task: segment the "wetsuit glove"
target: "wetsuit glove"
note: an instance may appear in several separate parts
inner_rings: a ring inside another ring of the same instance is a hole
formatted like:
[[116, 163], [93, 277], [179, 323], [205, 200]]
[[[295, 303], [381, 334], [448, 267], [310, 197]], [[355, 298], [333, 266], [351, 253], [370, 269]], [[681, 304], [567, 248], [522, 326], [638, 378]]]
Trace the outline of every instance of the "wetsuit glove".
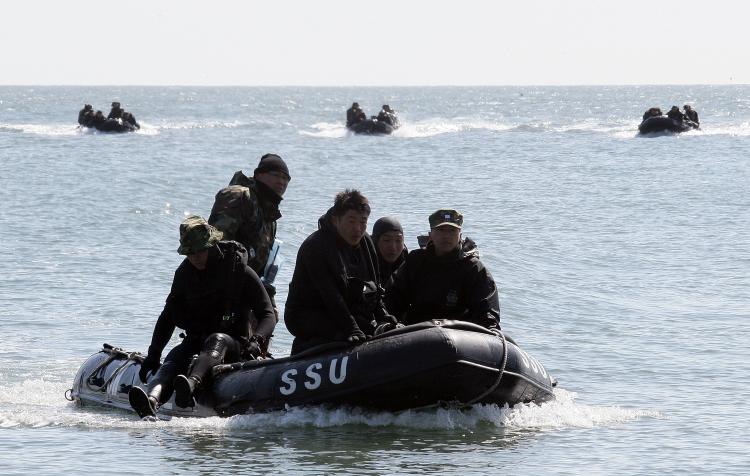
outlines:
[[376, 327], [374, 331], [374, 335], [379, 335], [383, 333], [403, 326], [403, 324], [399, 323], [396, 317], [390, 314], [386, 314], [380, 318]]
[[263, 355], [262, 347], [264, 340], [262, 336], [258, 335], [254, 335], [242, 343], [243, 345], [242, 358], [250, 360], [255, 360]]
[[154, 373], [158, 370], [161, 365], [159, 357], [155, 358], [147, 355], [141, 365], [139, 372], [139, 377], [142, 383], [147, 382], [148, 374], [149, 372]]
[[364, 342], [367, 338], [365, 334], [361, 330], [356, 324], [351, 331], [346, 339], [348, 342], [355, 343]]

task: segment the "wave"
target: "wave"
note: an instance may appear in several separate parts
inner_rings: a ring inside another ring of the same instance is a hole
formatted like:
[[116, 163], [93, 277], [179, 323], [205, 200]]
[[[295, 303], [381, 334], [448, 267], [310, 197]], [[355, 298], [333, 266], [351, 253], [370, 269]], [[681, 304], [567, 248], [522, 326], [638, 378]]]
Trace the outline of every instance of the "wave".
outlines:
[[[403, 121], [401, 127], [392, 133], [392, 136], [408, 138], [420, 138], [452, 133], [459, 133], [474, 130], [506, 131], [512, 128], [512, 126], [485, 121], [480, 121], [465, 119], [449, 119], [435, 118], [415, 122]], [[312, 137], [331, 138], [340, 138], [354, 135], [341, 123], [320, 122], [308, 126], [315, 131], [303, 130], [299, 131], [300, 134]]]
[[474, 429], [485, 425], [516, 430], [532, 429], [539, 430], [591, 427], [619, 424], [644, 418], [663, 418], [658, 412], [617, 406], [597, 406], [575, 403], [576, 394], [562, 389], [555, 389], [556, 400], [541, 404], [522, 404], [512, 407], [492, 405], [476, 405], [470, 409], [452, 407], [409, 410], [398, 412], [373, 411], [354, 407], [325, 408], [321, 406], [292, 408], [284, 411], [247, 415], [238, 415], [228, 418], [174, 418], [151, 423], [139, 421], [132, 412], [96, 407], [81, 408], [63, 399], [66, 385], [41, 379], [32, 379], [15, 386], [3, 386], [0, 392], [0, 428], [76, 427], [107, 428], [133, 428], [153, 425], [200, 430], [227, 431], [238, 429], [271, 428], [336, 427], [346, 425], [360, 425], [370, 427], [393, 426], [420, 429]]
[[81, 134], [86, 132], [87, 130], [79, 127], [68, 124], [16, 124], [0, 123], [0, 132], [23, 133], [52, 136], [72, 136]]
[[[21, 133], [49, 136], [66, 136], [89, 135], [97, 135], [101, 134], [110, 135], [113, 133], [99, 131], [93, 128], [87, 128], [67, 123], [63, 124], [14, 124], [0, 123], [0, 132]], [[160, 128], [145, 124], [140, 122], [141, 128], [133, 133], [145, 135], [156, 135], [160, 133]]]

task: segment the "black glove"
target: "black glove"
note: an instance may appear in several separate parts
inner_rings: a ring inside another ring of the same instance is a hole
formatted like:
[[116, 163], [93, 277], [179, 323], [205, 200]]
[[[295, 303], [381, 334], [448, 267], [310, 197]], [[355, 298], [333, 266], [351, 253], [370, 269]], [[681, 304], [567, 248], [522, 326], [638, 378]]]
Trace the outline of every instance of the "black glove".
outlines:
[[378, 324], [374, 331], [374, 335], [379, 335], [386, 332], [397, 328], [404, 327], [404, 325], [398, 322], [397, 318], [394, 315], [386, 314], [378, 320]]
[[142, 383], [147, 382], [148, 373], [150, 372], [153, 374], [158, 370], [161, 365], [159, 358], [152, 358], [151, 356], [147, 356], [142, 363], [139, 372], [139, 377]]
[[256, 360], [263, 355], [262, 347], [263, 341], [263, 337], [258, 335], [254, 335], [243, 342], [243, 346], [242, 357], [248, 360]]
[[355, 343], [364, 342], [367, 338], [365, 334], [361, 330], [358, 326], [355, 326], [353, 330], [350, 333], [346, 340], [351, 343]]

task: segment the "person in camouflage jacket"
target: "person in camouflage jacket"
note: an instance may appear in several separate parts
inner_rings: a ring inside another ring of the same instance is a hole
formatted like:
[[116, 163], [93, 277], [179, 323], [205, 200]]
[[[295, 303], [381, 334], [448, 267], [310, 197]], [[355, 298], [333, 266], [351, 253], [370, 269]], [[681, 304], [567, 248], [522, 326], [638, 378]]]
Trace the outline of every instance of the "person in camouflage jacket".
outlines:
[[275, 289], [271, 283], [272, 279], [264, 275], [264, 269], [276, 236], [276, 222], [281, 216], [279, 206], [291, 178], [286, 164], [282, 158], [275, 154], [264, 154], [250, 179], [241, 171], [237, 171], [230, 181], [229, 185], [218, 192], [208, 221], [213, 226], [223, 232], [224, 239], [237, 241], [243, 244], [249, 253], [248, 264], [262, 279], [270, 296], [275, 296]]

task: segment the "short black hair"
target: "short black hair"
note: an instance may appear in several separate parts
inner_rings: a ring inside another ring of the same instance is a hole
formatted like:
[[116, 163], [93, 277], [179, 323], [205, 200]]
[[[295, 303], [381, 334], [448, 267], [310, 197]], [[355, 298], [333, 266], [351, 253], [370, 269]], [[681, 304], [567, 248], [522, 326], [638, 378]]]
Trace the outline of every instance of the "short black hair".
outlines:
[[357, 190], [355, 189], [346, 189], [346, 190], [337, 194], [335, 198], [332, 210], [332, 215], [339, 217], [344, 215], [349, 210], [353, 210], [365, 213], [369, 216], [371, 211], [368, 199]]

